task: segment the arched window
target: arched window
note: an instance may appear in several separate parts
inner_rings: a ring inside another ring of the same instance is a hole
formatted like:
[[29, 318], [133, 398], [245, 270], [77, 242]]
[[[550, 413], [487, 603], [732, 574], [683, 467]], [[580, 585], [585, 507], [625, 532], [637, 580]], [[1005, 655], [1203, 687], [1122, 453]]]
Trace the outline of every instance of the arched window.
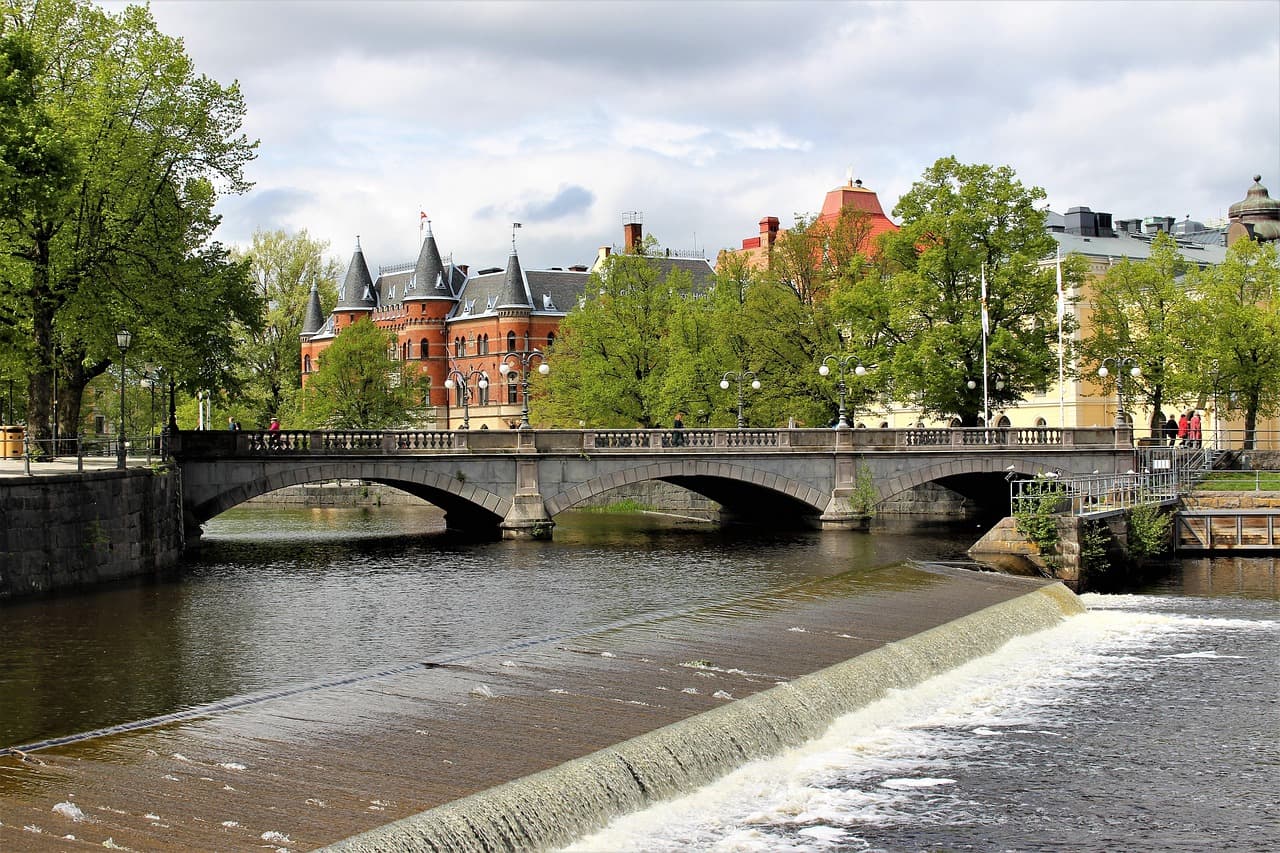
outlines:
[[304, 355], [303, 368], [303, 372], [307, 374], [312, 373], [312, 365], [311, 356], [308, 354]]
[[530, 350], [530, 336], [527, 330], [524, 334], [524, 351], [527, 352]]
[[1002, 415], [997, 421], [996, 428], [1007, 428], [1011, 426], [1011, 421], [1009, 417]]
[[514, 331], [509, 331], [507, 337], [507, 352], [516, 352], [516, 335]]
[[420, 359], [427, 359], [429, 355], [429, 344], [427, 338], [423, 337], [420, 341]]
[[478, 354], [483, 355], [489, 354], [489, 337], [487, 333], [478, 338]]
[[1035, 423], [1035, 427], [1046, 427], [1047, 423], [1046, 419], [1042, 417], [1037, 417]]
[[514, 404], [519, 402], [518, 389], [518, 380], [517, 382], [518, 371], [512, 370], [507, 375], [507, 404]]
[[484, 387], [478, 387], [478, 400], [480, 405], [489, 405], [490, 401], [489, 384], [489, 378], [487, 372], [482, 372], [482, 376], [485, 381]]
[[462, 349], [461, 338], [455, 337], [453, 344], [454, 344], [454, 351], [455, 357], [461, 357], [463, 354]]
[[883, 429], [888, 429], [890, 425], [888, 421], [882, 421], [880, 424], [880, 428]]
[[960, 418], [956, 417], [953, 417], [950, 422], [949, 425], [950, 428], [958, 428], [962, 426], [962, 422]]
[[402, 345], [402, 360], [409, 360], [411, 357], [411, 344], [409, 341], [405, 341]]
[[555, 332], [549, 332], [547, 336], [546, 345], [548, 350], [554, 345], [555, 339]]

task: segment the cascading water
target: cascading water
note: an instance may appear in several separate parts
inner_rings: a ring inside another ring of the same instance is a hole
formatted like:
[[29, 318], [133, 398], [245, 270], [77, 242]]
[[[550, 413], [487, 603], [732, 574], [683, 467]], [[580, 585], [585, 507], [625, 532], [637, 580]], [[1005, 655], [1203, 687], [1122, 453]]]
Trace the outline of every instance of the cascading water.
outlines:
[[884, 696], [888, 690], [907, 688], [993, 651], [1012, 638], [1045, 629], [1085, 610], [1077, 598], [1062, 586], [1054, 584], [765, 691], [550, 769], [421, 813], [333, 845], [330, 849], [341, 851], [425, 850], [464, 853], [546, 849], [567, 843], [606, 824], [612, 818], [695, 789], [752, 760], [768, 757], [821, 735], [833, 721]]

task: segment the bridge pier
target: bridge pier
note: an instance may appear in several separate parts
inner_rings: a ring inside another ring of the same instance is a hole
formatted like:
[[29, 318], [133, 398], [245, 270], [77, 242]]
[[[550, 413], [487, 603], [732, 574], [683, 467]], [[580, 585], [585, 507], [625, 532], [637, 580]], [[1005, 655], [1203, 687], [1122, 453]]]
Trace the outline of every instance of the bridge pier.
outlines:
[[537, 459], [516, 461], [516, 490], [513, 496], [510, 509], [499, 525], [503, 539], [548, 540], [552, 538], [553, 523], [540, 491]]
[[854, 487], [834, 488], [830, 501], [819, 519], [821, 530], [868, 530], [872, 516], [869, 511], [859, 512], [854, 510]]

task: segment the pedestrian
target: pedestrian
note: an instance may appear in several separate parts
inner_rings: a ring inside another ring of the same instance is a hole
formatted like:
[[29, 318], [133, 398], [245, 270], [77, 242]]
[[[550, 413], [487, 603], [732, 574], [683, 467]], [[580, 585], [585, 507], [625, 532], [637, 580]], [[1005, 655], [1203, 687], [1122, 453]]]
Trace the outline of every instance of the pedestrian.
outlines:
[[1189, 418], [1188, 413], [1183, 412], [1178, 419], [1176, 437], [1178, 446], [1186, 446], [1189, 426]]
[[683, 431], [684, 427], [683, 420], [683, 412], [677, 412], [674, 416], [672, 427], [672, 446], [682, 446], [685, 444]]
[[1198, 410], [1192, 410], [1192, 414], [1188, 424], [1188, 434], [1190, 445], [1198, 448], [1202, 446], [1202, 420]]
[[233, 431], [238, 430], [238, 425], [233, 417], [228, 417], [228, 430]]
[[278, 417], [271, 417], [268, 429], [268, 443], [271, 448], [278, 448], [280, 444], [280, 430], [281, 428]]
[[1178, 423], [1174, 418], [1171, 413], [1163, 426], [1163, 436], [1169, 447], [1175, 446], [1177, 442], [1178, 428]]

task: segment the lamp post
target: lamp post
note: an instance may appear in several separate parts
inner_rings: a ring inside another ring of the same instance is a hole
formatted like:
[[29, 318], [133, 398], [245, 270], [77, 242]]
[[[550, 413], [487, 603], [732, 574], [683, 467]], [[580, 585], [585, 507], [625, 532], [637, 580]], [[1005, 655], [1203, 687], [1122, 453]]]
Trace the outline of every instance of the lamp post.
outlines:
[[[530, 429], [529, 416], [529, 373], [532, 362], [536, 358], [539, 362], [537, 369], [540, 374], [547, 375], [550, 371], [549, 365], [546, 363], [542, 352], [536, 348], [525, 352], [510, 352], [505, 355], [498, 368], [499, 372], [505, 379], [518, 363], [521, 373], [522, 401], [521, 429]], [[515, 358], [515, 364], [509, 362]]]
[[743, 383], [749, 379], [751, 389], [758, 390], [762, 387], [754, 371], [730, 371], [725, 373], [719, 384], [722, 390], [729, 390], [731, 378], [737, 385], [737, 425], [739, 429], [745, 428], [746, 424], [743, 413], [744, 407], [744, 392]]
[[1117, 429], [1126, 426], [1124, 418], [1124, 377], [1127, 369], [1128, 375], [1136, 379], [1141, 376], [1141, 370], [1135, 358], [1126, 356], [1115, 356], [1104, 359], [1096, 372], [1099, 377], [1105, 379], [1110, 373], [1107, 365], [1111, 365], [1116, 372], [1117, 411], [1115, 425]]
[[846, 397], [848, 390], [846, 375], [850, 365], [854, 363], [853, 373], [860, 377], [866, 375], [867, 369], [856, 356], [850, 355], [841, 356], [833, 354], [824, 358], [818, 370], [819, 374], [825, 377], [829, 375], [831, 371], [829, 364], [835, 362], [837, 369], [837, 377], [836, 387], [839, 397], [839, 415], [836, 427], [840, 429], [850, 429], [846, 409]]
[[120, 392], [120, 414], [119, 437], [117, 456], [117, 468], [122, 469], [126, 468], [125, 425], [125, 356], [131, 344], [132, 334], [126, 329], [121, 329], [116, 336], [116, 342], [121, 354], [120, 371], [121, 375]]
[[142, 387], [146, 387], [150, 393], [149, 426], [149, 430], [147, 440], [147, 464], [150, 465], [152, 461], [152, 453], [154, 440], [155, 422], [155, 387], [158, 380], [150, 374], [144, 374], [141, 383]]
[[476, 383], [477, 387], [483, 390], [489, 386], [488, 380], [483, 372], [473, 369], [464, 374], [454, 367], [450, 372], [444, 383], [445, 388], [451, 391], [456, 388], [460, 389], [460, 396], [464, 411], [464, 417], [462, 425], [463, 430], [469, 429], [469, 417], [470, 383], [471, 379], [477, 379]]

